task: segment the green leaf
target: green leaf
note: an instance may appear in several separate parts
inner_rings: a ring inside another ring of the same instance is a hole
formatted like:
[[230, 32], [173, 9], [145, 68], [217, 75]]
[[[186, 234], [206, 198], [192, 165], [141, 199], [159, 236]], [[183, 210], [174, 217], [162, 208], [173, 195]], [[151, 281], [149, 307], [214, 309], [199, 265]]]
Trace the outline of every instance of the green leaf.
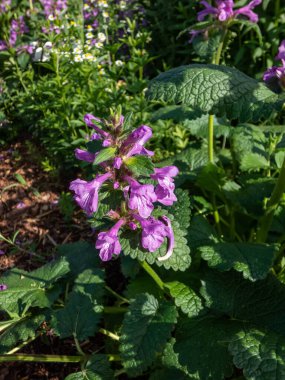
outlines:
[[124, 162], [127, 167], [131, 172], [137, 176], [148, 176], [154, 172], [154, 166], [150, 158], [146, 156], [143, 156], [140, 155], [136, 156], [130, 157], [124, 160]]
[[110, 159], [114, 157], [115, 157], [116, 152], [116, 148], [114, 147], [109, 147], [102, 149], [97, 155], [94, 161], [94, 164], [97, 165]]
[[161, 370], [157, 370], [151, 374], [149, 380], [162, 380], [160, 379], [167, 380], [174, 380], [172, 379], [179, 380], [191, 380], [191, 379], [195, 380], [198, 378], [194, 378], [189, 376], [183, 372], [179, 370], [175, 369], [159, 369]]
[[228, 343], [233, 337], [238, 330], [238, 324], [235, 322], [207, 317], [201, 320], [194, 320], [188, 319], [179, 325], [179, 329], [176, 337], [178, 341], [174, 345], [174, 350], [178, 357], [180, 365], [187, 368], [187, 372], [200, 380], [222, 380], [232, 375], [233, 369], [231, 356], [228, 351]]
[[175, 106], [169, 106], [163, 107], [152, 113], [151, 120], [152, 121], [162, 120], [166, 120], [171, 119], [178, 123], [188, 119], [190, 119], [193, 124], [194, 124], [197, 118], [201, 116], [201, 112], [199, 112], [195, 111], [188, 107], [173, 105]]
[[[125, 292], [125, 296], [129, 299], [137, 298], [135, 297], [138, 295], [144, 293], [148, 293], [158, 298], [161, 296], [161, 289], [156, 286], [152, 286], [154, 285], [152, 281], [150, 281], [149, 275], [144, 272], [142, 272], [134, 279], [128, 283], [127, 288]], [[134, 262], [138, 262], [136, 260], [130, 259]]]
[[285, 158], [285, 151], [280, 151], [276, 153], [274, 157], [275, 159], [276, 164], [279, 170], [282, 166]]
[[191, 378], [192, 379], [189, 374], [186, 366], [182, 366], [179, 362], [179, 358], [178, 354], [174, 351], [174, 344], [176, 343], [176, 339], [175, 338], [171, 338], [169, 342], [166, 345], [162, 355], [161, 360], [163, 367], [168, 370], [177, 371], [177, 373], [182, 379], [186, 378], [187, 379]]
[[234, 119], [238, 119], [242, 122], [250, 121], [257, 121], [263, 118], [269, 117], [274, 110], [280, 110], [282, 106], [282, 99], [280, 98], [263, 84], [251, 78], [234, 68], [223, 66], [196, 64], [178, 67], [161, 74], [150, 82], [149, 89], [147, 95], [150, 100], [159, 100], [190, 106], [205, 113], [209, 113], [221, 115], [226, 115], [230, 120]]
[[47, 264], [40, 268], [31, 272], [27, 272], [16, 268], [12, 269], [2, 276], [1, 282], [7, 286], [7, 290], [0, 292], [0, 304], [1, 309], [7, 312], [11, 315], [20, 315], [28, 310], [29, 307], [38, 307], [42, 308], [49, 307], [55, 300], [58, 296], [61, 290], [58, 286], [51, 287], [55, 282], [69, 272], [69, 266], [67, 261], [63, 258]]
[[189, 227], [190, 223], [191, 213], [191, 206], [189, 194], [187, 190], [177, 189], [175, 193], [177, 197], [177, 202], [173, 202], [175, 203], [170, 207], [167, 207], [167, 211], [171, 214], [173, 215], [175, 220], [179, 220], [179, 224], [181, 228], [181, 229], [185, 230]]
[[241, 165], [240, 167], [242, 171], [254, 171], [262, 169], [268, 169], [270, 166], [270, 162], [263, 156], [259, 154], [255, 153], [247, 153], [241, 160]]
[[85, 270], [85, 269], [98, 267], [100, 262], [98, 255], [98, 253], [93, 244], [88, 243], [83, 241], [78, 241], [80, 242], [65, 244], [57, 248], [60, 256], [64, 257], [67, 262], [68, 262], [72, 276], [76, 276]]
[[18, 345], [36, 336], [36, 331], [44, 320], [45, 320], [45, 316], [41, 314], [42, 315], [36, 315], [30, 318], [26, 318], [14, 324], [3, 332], [0, 336], [0, 354], [6, 354]]
[[68, 375], [64, 380], [114, 380], [114, 374], [111, 368], [107, 356], [100, 354], [93, 354], [82, 371]]
[[163, 266], [167, 269], [172, 269], [176, 271], [184, 271], [190, 266], [191, 262], [190, 250], [187, 245], [187, 241], [185, 237], [186, 232], [181, 229], [177, 221], [172, 221], [172, 227], [175, 239], [175, 244], [173, 252], [170, 258], [164, 261], [158, 261], [157, 257], [166, 255], [167, 250], [167, 246], [166, 239], [159, 249], [156, 252], [152, 253], [144, 249], [141, 245], [141, 231], [125, 231], [121, 234], [120, 239], [121, 244], [124, 255], [130, 255], [134, 259], [138, 259], [142, 261], [146, 260], [149, 264], [157, 263], [155, 264], [159, 266]]
[[127, 113], [124, 119], [123, 128], [123, 132], [126, 133], [131, 132], [132, 128], [131, 122], [133, 118], [133, 113], [132, 111]]
[[166, 283], [165, 282], [165, 286], [169, 289], [171, 295], [174, 299], [176, 306], [180, 308], [183, 312], [183, 313], [187, 314], [189, 318], [195, 317], [200, 315], [204, 308], [202, 302], [201, 298], [190, 288], [186, 285], [177, 281]]
[[247, 243], [232, 243], [223, 242], [210, 246], [201, 247], [200, 250], [202, 254], [202, 258], [207, 261], [209, 266], [222, 271], [227, 271], [234, 268], [235, 270], [243, 273], [244, 278], [253, 281], [265, 278], [273, 264], [276, 255], [279, 249], [277, 245], [271, 245]]
[[104, 281], [104, 272], [99, 269], [95, 270], [87, 270], [80, 274], [76, 280], [73, 290], [70, 294], [67, 303], [63, 309], [56, 311], [52, 322], [56, 333], [62, 338], [70, 337], [72, 336], [81, 341], [95, 334], [103, 310], [102, 301]]
[[[199, 118], [195, 120], [185, 120], [183, 124], [183, 126], [189, 130], [191, 135], [207, 140], [208, 138], [208, 125], [209, 117], [208, 115], [204, 115]], [[217, 119], [215, 116], [214, 121], [214, 136], [218, 138], [222, 136], [228, 137], [230, 134], [231, 128], [229, 125], [225, 125], [228, 121], [221, 119]]]
[[94, 140], [90, 141], [86, 144], [88, 152], [92, 153], [96, 153], [102, 149], [102, 140]]
[[274, 333], [263, 330], [255, 329], [249, 326], [245, 325], [243, 330], [238, 332], [229, 346], [230, 353], [233, 355], [233, 361], [236, 367], [243, 369], [244, 376], [248, 380], [279, 380], [285, 378], [285, 338]]
[[218, 238], [214, 229], [203, 216], [194, 216], [191, 220], [190, 228], [188, 230], [188, 240], [190, 248], [194, 250], [202, 246], [213, 244], [213, 243], [218, 242]]
[[206, 306], [217, 312], [223, 313], [235, 320], [246, 321], [258, 328], [265, 329], [285, 336], [285, 327], [284, 323], [285, 315], [285, 286], [270, 274], [266, 279], [253, 282], [245, 280], [239, 273], [233, 271], [224, 273], [208, 270], [203, 277], [203, 286], [201, 290], [201, 294], [204, 298], [206, 302]]
[[21, 184], [25, 186], [27, 185], [27, 182], [26, 181], [21, 174], [17, 173], [15, 175], [16, 180]]
[[218, 49], [221, 38], [221, 37], [220, 33], [216, 33], [212, 35], [210, 35], [206, 40], [203, 35], [199, 35], [194, 38], [193, 43], [193, 47], [195, 51], [196, 54], [200, 57], [206, 60], [212, 59], [213, 55], [217, 50]]
[[171, 303], [164, 301], [160, 302], [153, 296], [146, 293], [138, 296], [131, 304], [124, 318], [122, 328], [122, 332], [120, 340], [120, 349], [123, 365], [129, 376], [136, 376], [141, 374], [154, 362], [157, 353], [161, 353], [170, 336], [176, 321], [177, 313], [175, 308]]

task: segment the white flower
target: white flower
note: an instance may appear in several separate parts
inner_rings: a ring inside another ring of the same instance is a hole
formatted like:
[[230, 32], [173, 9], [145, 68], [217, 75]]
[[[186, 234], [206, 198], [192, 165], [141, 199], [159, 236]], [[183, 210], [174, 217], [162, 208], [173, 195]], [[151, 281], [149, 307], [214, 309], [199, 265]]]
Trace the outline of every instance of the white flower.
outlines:
[[103, 43], [99, 41], [100, 42], [96, 42], [95, 45], [98, 49], [101, 49], [103, 47]]
[[100, 42], [104, 42], [106, 39], [106, 35], [103, 33], [98, 33], [98, 39]]
[[125, 64], [120, 60], [116, 60], [115, 63], [116, 66], [121, 67]]
[[92, 25], [88, 25], [87, 28], [87, 30], [92, 31], [93, 29]]
[[87, 53], [83, 55], [83, 59], [91, 61], [89, 60], [93, 60], [93, 55], [91, 53]]
[[53, 46], [52, 44], [53, 43], [49, 41], [44, 44], [44, 49], [46, 49], [51, 50]]
[[83, 9], [85, 10], [89, 10], [89, 8], [90, 8], [88, 4], [84, 4]]
[[79, 55], [78, 54], [80, 55], [82, 53], [82, 49], [79, 47], [77, 47], [73, 49], [73, 54]]
[[75, 55], [74, 60], [76, 62], [82, 62], [83, 60], [81, 55]]
[[54, 15], [50, 14], [48, 17], [48, 18], [50, 21], [54, 21], [55, 19]]
[[108, 18], [109, 17], [109, 13], [105, 11], [102, 12], [103, 18]]
[[108, 4], [106, 0], [99, 0], [98, 3], [99, 7], [107, 8], [108, 6]]
[[119, 3], [121, 9], [124, 10], [126, 7], [126, 2], [125, 1], [121, 1], [120, 4]]
[[93, 34], [94, 33], [89, 32], [87, 33], [85, 34], [87, 35], [85, 35], [87, 39], [92, 39], [94, 37]]
[[37, 62], [41, 61], [43, 52], [43, 48], [42, 47], [38, 47], [35, 51], [33, 59], [33, 61]]

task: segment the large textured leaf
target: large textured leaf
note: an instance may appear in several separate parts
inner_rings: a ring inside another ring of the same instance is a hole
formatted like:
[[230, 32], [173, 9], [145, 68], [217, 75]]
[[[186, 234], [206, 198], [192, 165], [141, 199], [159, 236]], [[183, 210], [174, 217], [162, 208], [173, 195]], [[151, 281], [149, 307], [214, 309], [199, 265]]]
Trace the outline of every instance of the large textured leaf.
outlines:
[[149, 264], [157, 263], [155, 264], [159, 266], [163, 266], [167, 269], [172, 269], [176, 271], [185, 271], [189, 267], [191, 262], [190, 251], [189, 247], [187, 245], [187, 241], [185, 237], [186, 232], [181, 229], [178, 222], [172, 220], [172, 226], [174, 234], [175, 240], [175, 246], [172, 254], [170, 258], [164, 261], [158, 261], [157, 257], [166, 255], [167, 249], [167, 245], [166, 240], [159, 249], [155, 253], [151, 253], [144, 249], [141, 245], [141, 231], [126, 231], [121, 234], [120, 239], [123, 251], [125, 255], [129, 255], [133, 258], [136, 258], [142, 261], [146, 260]]
[[36, 335], [36, 331], [39, 327], [41, 323], [45, 320], [45, 316], [41, 314], [42, 315], [37, 315], [30, 318], [26, 318], [18, 322], [3, 332], [0, 336], [0, 354], [6, 354], [14, 348], [18, 346], [19, 344], [24, 342], [31, 338], [34, 338]]
[[180, 307], [182, 311], [190, 317], [195, 317], [201, 314], [203, 307], [201, 298], [189, 287], [182, 283], [177, 281], [173, 281], [175, 282], [170, 282], [165, 284], [169, 290], [171, 295], [174, 299], [176, 306]]
[[272, 276], [268, 276], [265, 280], [261, 280], [254, 282], [244, 280], [241, 274], [233, 271], [224, 273], [208, 270], [203, 279], [204, 287], [200, 290], [206, 302], [206, 306], [216, 311], [223, 313], [236, 320], [246, 321], [258, 328], [266, 329], [285, 336], [285, 286]]
[[151, 81], [147, 95], [149, 99], [159, 100], [190, 106], [205, 113], [211, 113], [221, 115], [225, 114], [230, 119], [238, 119], [242, 122], [249, 121], [258, 121], [259, 119], [269, 117], [275, 109], [280, 110], [282, 106], [282, 102], [275, 93], [271, 91], [263, 84], [251, 78], [234, 68], [224, 66], [193, 64], [194, 65], [183, 66], [173, 69], [161, 74]]
[[80, 273], [84, 271], [85, 269], [98, 267], [99, 263], [98, 251], [95, 249], [94, 245], [83, 241], [79, 241], [79, 242], [67, 244], [58, 247], [58, 251], [61, 256], [65, 257], [69, 264], [71, 272], [71, 274], [76, 276]]
[[122, 332], [120, 342], [120, 347], [122, 362], [129, 375], [134, 376], [141, 374], [145, 370], [154, 362], [157, 353], [161, 353], [170, 335], [176, 321], [177, 314], [175, 306], [168, 302], [164, 301], [159, 302], [154, 296], [145, 293], [138, 296], [131, 304], [128, 311], [125, 316], [122, 327]]
[[233, 337], [238, 330], [238, 324], [234, 322], [207, 317], [201, 320], [194, 320], [188, 319], [180, 325], [177, 334], [177, 341], [174, 345], [174, 351], [178, 356], [178, 360], [181, 366], [186, 366], [188, 373], [200, 380], [221, 380], [232, 375], [232, 361], [231, 356], [228, 351], [228, 343]]
[[177, 122], [181, 122], [188, 119], [192, 119], [190, 120], [196, 119], [201, 116], [201, 112], [192, 110], [192, 109], [188, 107], [172, 105], [173, 106], [168, 106], [161, 108], [156, 111], [152, 113], [151, 120], [152, 121], [162, 120], [166, 120], [171, 119]]
[[202, 246], [213, 244], [218, 242], [218, 239], [216, 233], [214, 229], [203, 216], [196, 216], [191, 219], [191, 223], [190, 227], [188, 231], [188, 240], [190, 247], [194, 250]]
[[66, 306], [62, 309], [61, 309], [54, 313], [53, 324], [54, 328], [57, 334], [62, 338], [73, 336], [79, 340], [83, 340], [93, 335], [96, 331], [103, 310], [102, 301], [104, 281], [104, 272], [99, 269], [91, 271], [92, 270], [87, 270], [80, 275], [79, 275], [75, 282], [73, 290], [70, 294]]
[[233, 360], [236, 367], [243, 369], [244, 376], [248, 380], [280, 380], [285, 378], [285, 338], [269, 331], [255, 329], [249, 326], [245, 325], [243, 330], [239, 331], [229, 345], [229, 350], [233, 356]]
[[278, 251], [278, 246], [276, 245], [255, 244], [247, 243], [232, 243], [223, 242], [209, 246], [201, 247], [200, 250], [202, 253], [202, 258], [208, 262], [209, 266], [222, 271], [226, 271], [233, 269], [243, 273], [244, 278], [249, 279], [253, 281], [265, 278], [267, 275], [273, 263], [275, 256]]
[[64, 380], [114, 380], [114, 374], [110, 366], [108, 359], [105, 355], [98, 354], [94, 354], [88, 361], [85, 367], [82, 371], [68, 375]]
[[191, 208], [190, 199], [188, 191], [180, 189], [178, 189], [175, 191], [177, 198], [177, 202], [174, 203], [171, 207], [167, 207], [167, 211], [174, 216], [174, 219], [179, 221], [180, 228], [185, 230], [189, 227], [190, 223], [191, 213]]
[[7, 285], [7, 290], [0, 292], [0, 308], [12, 315], [20, 315], [30, 307], [48, 307], [52, 304], [59, 294], [60, 288], [52, 285], [58, 280], [69, 272], [69, 263], [63, 258], [60, 259], [49, 263], [38, 269], [31, 272], [27, 272], [16, 268], [12, 269], [3, 276], [1, 280], [2, 283]]

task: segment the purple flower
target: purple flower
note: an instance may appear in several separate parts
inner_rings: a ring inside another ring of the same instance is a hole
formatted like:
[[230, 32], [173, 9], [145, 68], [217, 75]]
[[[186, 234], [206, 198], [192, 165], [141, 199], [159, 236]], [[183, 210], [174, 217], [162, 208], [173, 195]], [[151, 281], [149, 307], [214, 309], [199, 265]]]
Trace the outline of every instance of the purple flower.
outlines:
[[148, 220], [140, 218], [138, 215], [133, 215], [140, 223], [142, 227], [142, 246], [150, 252], [154, 252], [159, 249], [163, 242], [165, 237], [167, 237], [169, 242], [167, 252], [165, 256], [160, 257], [156, 258], [160, 261], [167, 260], [172, 255], [175, 243], [174, 235], [171, 224], [169, 218], [165, 216], [161, 217], [162, 221], [151, 217]]
[[122, 164], [122, 158], [120, 157], [115, 157], [114, 161], [113, 166], [115, 169], [120, 169], [120, 168]]
[[234, 18], [240, 15], [246, 16], [250, 21], [254, 23], [258, 22], [258, 15], [251, 10], [262, 2], [262, 0], [252, 0], [248, 5], [241, 8], [237, 10], [233, 10], [234, 4], [234, 0], [215, 0], [216, 7], [209, 4], [206, 0], [203, 0], [199, 2], [206, 8], [199, 12], [197, 17], [198, 21], [202, 21], [208, 15], [214, 15], [219, 21], [224, 22], [230, 19], [230, 18]]
[[6, 42], [2, 40], [0, 40], [0, 51], [6, 50], [8, 47]]
[[127, 177], [127, 181], [129, 182], [130, 188], [130, 195], [128, 205], [131, 210], [138, 211], [139, 215], [144, 218], [148, 218], [151, 214], [154, 208], [153, 204], [157, 199], [157, 197], [154, 190], [154, 186], [149, 184], [143, 185], [131, 178]]
[[84, 117], [84, 121], [88, 127], [92, 127], [99, 135], [105, 139], [107, 139], [110, 137], [109, 133], [108, 133], [104, 131], [95, 124], [94, 125], [93, 120], [94, 120], [98, 122], [102, 121], [98, 118], [97, 118], [91, 114], [86, 114]]
[[7, 12], [8, 8], [9, 9], [11, 5], [11, 0], [1, 0], [0, 9], [0, 13], [4, 13]]
[[169, 166], [161, 168], [155, 168], [155, 173], [151, 175], [151, 178], [159, 182], [155, 189], [155, 193], [157, 197], [157, 201], [167, 206], [171, 206], [177, 199], [174, 193], [175, 187], [173, 178], [179, 173], [178, 168], [174, 166]]
[[94, 160], [96, 156], [96, 153], [91, 153], [87, 151], [76, 148], [75, 151], [75, 156], [78, 160], [87, 161], [85, 162], [93, 163]]
[[146, 125], [142, 125], [133, 131], [126, 139], [123, 143], [122, 146], [122, 152], [123, 150], [125, 156], [128, 157], [139, 154], [140, 155], [146, 155], [153, 156], [153, 152], [146, 149], [143, 145], [151, 138], [152, 134], [152, 129]]
[[281, 60], [284, 67], [285, 65], [285, 40], [283, 40], [280, 45], [279, 47], [277, 57], [276, 55], [275, 59]]
[[75, 193], [74, 199], [79, 205], [88, 215], [92, 215], [92, 213], [96, 212], [98, 207], [98, 193], [100, 188], [105, 181], [111, 177], [112, 177], [112, 173], [106, 173], [102, 175], [97, 175], [95, 179], [89, 182], [79, 179], [72, 181], [69, 188], [71, 190]]
[[1, 249], [0, 250], [0, 256], [5, 254], [5, 251]]
[[120, 219], [109, 231], [99, 233], [98, 236], [95, 247], [100, 250], [100, 251], [99, 255], [102, 261], [108, 261], [112, 259], [112, 255], [115, 254], [115, 255], [119, 255], [121, 251], [121, 245], [118, 239], [118, 234], [119, 230], [124, 223], [125, 225], [125, 221], [124, 219]]
[[0, 284], [0, 291], [4, 291], [7, 290], [8, 286], [7, 288], [7, 285], [3, 284]]

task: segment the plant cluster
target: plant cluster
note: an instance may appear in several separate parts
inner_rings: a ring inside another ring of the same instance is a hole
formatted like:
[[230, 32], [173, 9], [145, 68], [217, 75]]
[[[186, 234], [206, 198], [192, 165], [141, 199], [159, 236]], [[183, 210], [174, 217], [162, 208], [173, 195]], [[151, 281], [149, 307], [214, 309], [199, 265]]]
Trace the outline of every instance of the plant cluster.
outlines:
[[[67, 376], [66, 380], [127, 378], [199, 380], [282, 380], [285, 373], [285, 259], [285, 140], [284, 125], [275, 123], [284, 117], [284, 40], [280, 39], [267, 65], [263, 65], [264, 80], [260, 81], [231, 66], [220, 65], [227, 57], [237, 30], [245, 32], [252, 42], [259, 35], [257, 5], [266, 9], [268, 2], [240, 1], [238, 7], [231, 1], [200, 2], [197, 16], [200, 20], [207, 16], [209, 21], [200, 21], [190, 28], [199, 32], [193, 40], [194, 49], [200, 53], [197, 62], [166, 70], [150, 81], [144, 98], [141, 91], [146, 84], [143, 78], [144, 55], [135, 55], [136, 39], [121, 39], [127, 44], [130, 61], [126, 60], [130, 77], [139, 76], [133, 83], [140, 102], [115, 91], [103, 97], [103, 87], [116, 76], [108, 64], [108, 75], [102, 74], [92, 78], [93, 71], [81, 62], [70, 63], [64, 80], [74, 83], [76, 76], [83, 80], [88, 70], [87, 88], [102, 77], [101, 90], [80, 100], [80, 107], [76, 109], [76, 95], [71, 106], [66, 95], [58, 107], [45, 109], [45, 123], [59, 117], [68, 119], [71, 111], [78, 116], [68, 120], [76, 138], [76, 128], [73, 122], [80, 115], [87, 126], [82, 131], [82, 138], [73, 140], [69, 147], [84, 168], [84, 177], [73, 180], [70, 185], [74, 200], [87, 215], [94, 233], [94, 242], [80, 241], [58, 247], [50, 262], [30, 272], [13, 267], [1, 277], [0, 292], [1, 315], [0, 362], [19, 361], [78, 363], [77, 370]], [[72, 342], [73, 353], [60, 355], [26, 354], [20, 351], [36, 339], [46, 343], [58, 338]], [[167, 157], [155, 157], [153, 150], [166, 136], [167, 127], [179, 143], [179, 149], [168, 152]], [[47, 80], [44, 86], [61, 91], [63, 75], [54, 60], [56, 66], [39, 66], [55, 72], [55, 84], [50, 74], [42, 74]], [[144, 123], [144, 109], [157, 109], [152, 113], [153, 129]], [[92, 2], [84, 9], [88, 12], [87, 25], [94, 24], [98, 15], [89, 10]], [[113, 49], [107, 44], [108, 57], [113, 57], [124, 45]], [[122, 109], [134, 108], [134, 118], [129, 112], [122, 116]], [[272, 67], [273, 57], [281, 61], [282, 66]], [[115, 109], [107, 119], [107, 104]], [[137, 28], [129, 19], [131, 35]]]

